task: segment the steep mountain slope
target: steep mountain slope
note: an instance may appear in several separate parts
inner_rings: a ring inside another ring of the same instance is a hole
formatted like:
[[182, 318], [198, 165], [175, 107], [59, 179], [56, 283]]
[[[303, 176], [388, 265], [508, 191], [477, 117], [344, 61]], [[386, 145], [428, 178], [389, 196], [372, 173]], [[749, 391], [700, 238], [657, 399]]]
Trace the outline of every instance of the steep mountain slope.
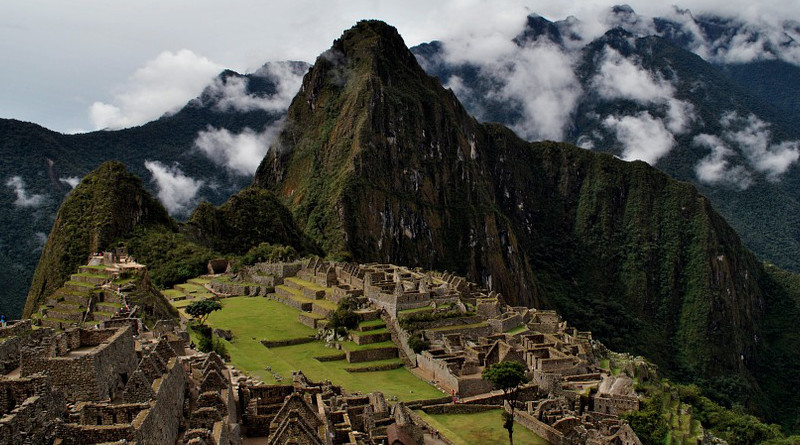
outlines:
[[157, 226], [169, 226], [172, 222], [163, 206], [142, 189], [141, 180], [127, 172], [122, 164], [117, 162], [107, 162], [82, 180], [61, 207], [36, 269], [25, 307], [24, 316], [30, 316], [42, 303], [45, 297], [53, 292], [63, 284], [79, 265], [86, 264], [89, 254], [113, 247], [112, 243], [130, 233], [138, 227]]
[[322, 254], [296, 225], [291, 214], [271, 192], [258, 188], [248, 187], [234, 195], [217, 208], [206, 202], [200, 203], [181, 230], [192, 240], [202, 245], [208, 246], [216, 251], [228, 254], [241, 255], [260, 243], [267, 242], [295, 247], [302, 254]]
[[[0, 188], [0, 221], [4, 229], [0, 234], [0, 265], [0, 276], [6, 284], [0, 292], [0, 305], [12, 318], [21, 312], [36, 263], [59, 206], [67, 192], [87, 173], [105, 160], [120, 160], [133, 174], [145, 179], [144, 186], [155, 194], [161, 193], [174, 203], [169, 210], [174, 214], [186, 216], [194, 205], [203, 198], [217, 205], [251, 181], [252, 170], [242, 170], [241, 160], [226, 158], [225, 153], [234, 153], [237, 144], [263, 144], [258, 136], [274, 127], [284, 112], [285, 104], [296, 92], [295, 79], [307, 70], [308, 65], [301, 62], [268, 63], [254, 74], [244, 75], [226, 70], [198, 97], [178, 112], [142, 126], [118, 131], [100, 131], [84, 134], [66, 135], [50, 131], [34, 124], [4, 119], [0, 119], [0, 177], [5, 187]], [[174, 196], [181, 196], [180, 184], [196, 187], [192, 196], [185, 192], [183, 201], [174, 201]], [[240, 135], [250, 136], [248, 140], [238, 141]]]
[[[737, 235], [690, 184], [677, 182], [642, 162], [630, 163], [565, 144], [524, 142], [502, 126], [481, 124], [467, 114], [454, 95], [422, 70], [395, 30], [380, 22], [363, 21], [347, 32], [320, 56], [290, 107], [285, 130], [258, 170], [253, 184], [275, 191], [297, 218], [298, 224], [333, 256], [360, 261], [387, 261], [430, 268], [455, 270], [506, 295], [510, 303], [554, 307], [582, 329], [589, 329], [614, 348], [642, 353], [656, 361], [670, 376], [704, 381], [707, 387], [725, 388], [732, 381], [748, 389], [745, 403], [764, 402], [758, 382], [773, 381], [775, 374], [754, 374], [762, 347], [760, 326], [773, 295], [765, 295], [759, 283], [766, 274], [753, 254], [743, 247]], [[791, 351], [786, 360], [797, 364], [797, 351]]]
[[[799, 139], [792, 98], [796, 96], [796, 66], [777, 59], [778, 49], [764, 42], [769, 40], [741, 23], [708, 17], [693, 18], [688, 11], [676, 11], [671, 18], [648, 18], [636, 15], [628, 6], [611, 8], [608, 19], [609, 32], [591, 41], [584, 40], [579, 20], [571, 18], [553, 23], [537, 15], [529, 16], [524, 30], [514, 39], [515, 51], [499, 56], [497, 61], [467, 60], [449, 51], [447, 43], [433, 42], [412, 49], [426, 70], [454, 89], [467, 108], [482, 120], [505, 123], [526, 138], [559, 138], [590, 149], [610, 152], [626, 159], [642, 159], [679, 179], [693, 182], [741, 234], [746, 244], [764, 258], [796, 271], [800, 270], [800, 233], [797, 229], [800, 196]], [[743, 63], [730, 61], [744, 35], [752, 53], [760, 51], [765, 60]], [[787, 33], [785, 45], [800, 47]], [[766, 68], [780, 68], [766, 74]], [[691, 51], [705, 55], [706, 60]]]

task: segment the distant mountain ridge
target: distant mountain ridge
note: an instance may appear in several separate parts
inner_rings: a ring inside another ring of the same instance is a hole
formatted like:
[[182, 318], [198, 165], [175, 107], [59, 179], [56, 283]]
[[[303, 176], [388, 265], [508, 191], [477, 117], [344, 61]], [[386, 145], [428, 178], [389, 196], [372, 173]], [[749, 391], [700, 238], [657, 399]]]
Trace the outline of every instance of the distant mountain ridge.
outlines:
[[[800, 44], [791, 22], [784, 25], [785, 30], [763, 29], [733, 20], [710, 16], [694, 16], [687, 10], [677, 10], [667, 18], [649, 18], [637, 15], [630, 7], [621, 6], [610, 9], [606, 22], [611, 29], [597, 39], [585, 41], [580, 21], [574, 18], [553, 22], [536, 15], [529, 16], [525, 28], [513, 41], [518, 49], [495, 61], [471, 61], [456, 53], [449, 55], [447, 42], [434, 42], [411, 48], [424, 68], [454, 90], [470, 112], [482, 120], [505, 123], [527, 138], [558, 138], [590, 149], [610, 152], [625, 159], [643, 159], [679, 179], [694, 182], [742, 235], [744, 242], [760, 256], [795, 271], [800, 270], [800, 231], [796, 230], [800, 208], [800, 132], [797, 128], [800, 68], [795, 54], [800, 54]], [[740, 41], [762, 51], [749, 61], [735, 58]], [[539, 79], [550, 87], [540, 89], [533, 80], [548, 68], [560, 71], [560, 75]], [[537, 60], [546, 61], [542, 69], [537, 69]]]
[[[331, 257], [362, 262], [379, 261], [455, 271], [502, 293], [513, 303], [555, 308], [580, 329], [588, 329], [613, 348], [646, 354], [668, 375], [697, 382], [720, 399], [743, 404], [791, 427], [798, 417], [800, 336], [794, 321], [800, 314], [800, 278], [759, 262], [741, 243], [737, 234], [692, 185], [674, 180], [643, 162], [628, 162], [559, 142], [526, 142], [499, 124], [483, 124], [468, 114], [454, 93], [422, 69], [395, 29], [378, 21], [363, 21], [344, 33], [305, 75], [300, 92], [294, 96], [277, 138], [257, 169], [252, 185], [216, 208], [201, 203], [185, 226], [171, 221], [117, 235], [162, 283], [199, 266], [214, 254], [240, 254], [252, 244], [266, 242], [291, 245], [300, 251], [313, 252], [318, 244]], [[72, 240], [77, 252], [93, 246], [59, 232], [48, 239], [40, 269], [45, 276], [65, 269], [64, 259], [52, 254], [60, 239]], [[27, 306], [34, 309], [43, 294], [40, 285], [32, 289]], [[83, 216], [83, 207], [64, 204], [72, 215]], [[102, 203], [114, 194], [93, 192]], [[659, 103], [668, 112], [672, 96]]]
[[[283, 117], [285, 105], [275, 104], [269, 101], [283, 102], [281, 81], [301, 76], [308, 68], [307, 64], [300, 62], [267, 64], [255, 74], [243, 75], [230, 71], [223, 72], [201, 96], [187, 104], [181, 111], [141, 126], [117, 131], [98, 131], [84, 134], [66, 135], [51, 131], [34, 124], [0, 118], [0, 154], [4, 160], [0, 165], [0, 179], [6, 187], [0, 187], [0, 220], [4, 228], [0, 235], [0, 277], [6, 284], [0, 294], [0, 305], [11, 317], [20, 314], [32, 275], [46, 237], [52, 227], [57, 210], [66, 195], [82, 177], [107, 160], [119, 160], [134, 174], [144, 179], [144, 186], [157, 195], [166, 186], [165, 193], [178, 192], [187, 185], [197, 187], [179, 209], [169, 209], [186, 216], [201, 198], [218, 205], [250, 182], [252, 171], [241, 172], [240, 165], [223, 156], [223, 148], [238, 141], [230, 139], [242, 134], [252, 134], [250, 143], [257, 143], [259, 134], [270, 130]], [[210, 149], [217, 147], [219, 151], [206, 153], [196, 145], [204, 133]], [[39, 199], [23, 201], [19, 199], [20, 194]], [[266, 150], [265, 145], [261, 155], [253, 160], [252, 170]], [[290, 86], [292, 95], [297, 87]]]

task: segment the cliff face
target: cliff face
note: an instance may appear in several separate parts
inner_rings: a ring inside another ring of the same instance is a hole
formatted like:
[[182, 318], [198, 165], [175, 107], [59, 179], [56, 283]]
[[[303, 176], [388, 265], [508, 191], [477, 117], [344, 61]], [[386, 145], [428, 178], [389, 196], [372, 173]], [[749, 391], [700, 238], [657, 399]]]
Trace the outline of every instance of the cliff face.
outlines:
[[678, 182], [641, 162], [629, 163], [564, 144], [524, 142], [502, 126], [481, 124], [468, 115], [453, 94], [423, 72], [393, 27], [374, 21], [362, 22], [343, 34], [317, 61], [290, 107], [286, 128], [257, 171], [254, 185], [274, 190], [294, 214], [300, 227], [334, 256], [361, 261], [383, 261], [456, 271], [503, 293], [510, 303], [556, 308], [581, 329], [589, 329], [613, 347], [646, 354], [669, 371], [708, 378], [726, 375], [746, 376], [755, 346], [754, 335], [763, 303], [758, 281], [762, 271], [755, 257], [742, 246], [737, 235], [690, 184]]
[[28, 318], [42, 303], [43, 298], [61, 286], [79, 265], [85, 264], [90, 253], [113, 248], [112, 244], [124, 236], [129, 236], [137, 227], [156, 226], [172, 226], [172, 222], [163, 206], [142, 188], [141, 179], [127, 172], [123, 164], [111, 161], [103, 164], [85, 177], [81, 182], [67, 197], [57, 213], [56, 219], [36, 268], [23, 315]]

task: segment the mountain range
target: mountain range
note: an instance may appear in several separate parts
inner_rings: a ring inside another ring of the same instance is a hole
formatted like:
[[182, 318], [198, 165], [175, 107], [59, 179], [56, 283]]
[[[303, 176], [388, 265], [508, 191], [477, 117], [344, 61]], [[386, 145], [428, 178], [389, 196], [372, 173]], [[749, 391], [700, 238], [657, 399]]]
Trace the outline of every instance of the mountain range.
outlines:
[[[377, 261], [454, 271], [503, 294], [510, 304], [552, 308], [614, 349], [641, 354], [654, 361], [667, 377], [699, 383], [707, 393], [728, 404], [738, 403], [789, 428], [797, 427], [799, 386], [795, 371], [800, 361], [800, 334], [794, 321], [800, 313], [800, 276], [760, 262], [696, 186], [675, 180], [643, 161], [625, 161], [613, 155], [557, 142], [526, 142], [505, 126], [477, 121], [440, 79], [425, 72], [395, 29], [379, 21], [363, 21], [344, 33], [308, 70], [250, 184], [218, 206], [202, 202], [184, 223], [174, 222], [119, 163], [108, 163], [82, 180], [61, 208], [32, 281], [25, 312], [29, 316], [89, 253], [125, 241], [138, 260], [150, 265], [154, 283], [164, 285], [197, 274], [210, 257], [247, 255], [255, 249], [284, 244], [303, 254], [318, 254], [345, 261]], [[95, 221], [90, 208], [130, 217], [135, 224]], [[599, 47], [617, 38], [634, 46], [646, 44], [617, 29], [596, 42]]]

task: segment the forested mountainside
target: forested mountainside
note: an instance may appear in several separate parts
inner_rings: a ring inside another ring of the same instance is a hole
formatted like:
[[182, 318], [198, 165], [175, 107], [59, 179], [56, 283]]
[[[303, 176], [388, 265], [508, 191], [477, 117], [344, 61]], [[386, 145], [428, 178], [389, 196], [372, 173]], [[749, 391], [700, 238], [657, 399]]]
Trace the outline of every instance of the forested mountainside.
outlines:
[[[186, 217], [201, 199], [218, 205], [250, 182], [255, 166], [267, 147], [259, 148], [266, 133], [272, 130], [284, 112], [281, 96], [288, 87], [293, 95], [295, 88], [282, 85], [293, 76], [301, 76], [309, 66], [301, 62], [268, 63], [253, 74], [241, 75], [231, 71], [222, 72], [200, 97], [190, 102], [180, 111], [139, 127], [120, 130], [67, 135], [51, 131], [34, 124], [0, 118], [0, 154], [4, 160], [0, 167], [0, 177], [6, 187], [0, 190], [0, 221], [5, 229], [0, 234], [0, 276], [6, 284], [0, 294], [0, 306], [13, 318], [21, 313], [34, 270], [58, 209], [68, 192], [87, 174], [106, 160], [117, 160], [138, 177], [145, 179], [144, 187], [164, 201], [173, 215]], [[250, 160], [251, 167], [246, 164], [247, 158], [227, 157], [225, 149], [238, 138], [246, 138], [257, 157]]]
[[[789, 31], [759, 29], [736, 20], [707, 15], [694, 16], [687, 10], [676, 10], [672, 17], [642, 17], [625, 5], [610, 9], [605, 34], [588, 42], [578, 17], [553, 22], [534, 14], [528, 17], [524, 30], [513, 40], [514, 50], [492, 59], [469, 59], [458, 53], [458, 42], [433, 42], [412, 48], [424, 68], [454, 90], [467, 109], [482, 121], [501, 122], [528, 140], [547, 139], [563, 140], [592, 150], [612, 153], [627, 160], [642, 159], [675, 177], [695, 184], [759, 256], [791, 270], [800, 271], [800, 233], [797, 229], [800, 210], [800, 159], [797, 98], [800, 91], [797, 74], [800, 68], [781, 52], [792, 53], [800, 46]], [[753, 60], [734, 57], [747, 41]], [[772, 35], [782, 36], [782, 42], [771, 42]]]
[[[286, 127], [256, 173], [255, 185], [274, 191], [294, 215], [299, 226], [332, 257], [362, 262], [380, 261], [456, 271], [505, 294], [511, 303], [555, 308], [583, 329], [589, 329], [613, 348], [640, 353], [656, 361], [669, 375], [705, 382], [705, 386], [735, 397], [739, 388], [748, 388], [743, 402], [763, 408], [779, 398], [769, 390], [771, 383], [791, 376], [787, 367], [761, 372], [767, 348], [795, 341], [795, 331], [765, 330], [777, 305], [797, 311], [797, 295], [777, 290], [784, 278], [763, 267], [709, 202], [692, 185], [674, 180], [643, 162], [627, 162], [565, 144], [525, 142], [503, 126], [480, 123], [468, 115], [454, 95], [422, 70], [395, 30], [380, 22], [360, 22], [319, 57], [289, 109]], [[797, 352], [786, 350], [787, 363], [797, 363]], [[785, 420], [796, 415], [796, 407], [784, 407]]]

